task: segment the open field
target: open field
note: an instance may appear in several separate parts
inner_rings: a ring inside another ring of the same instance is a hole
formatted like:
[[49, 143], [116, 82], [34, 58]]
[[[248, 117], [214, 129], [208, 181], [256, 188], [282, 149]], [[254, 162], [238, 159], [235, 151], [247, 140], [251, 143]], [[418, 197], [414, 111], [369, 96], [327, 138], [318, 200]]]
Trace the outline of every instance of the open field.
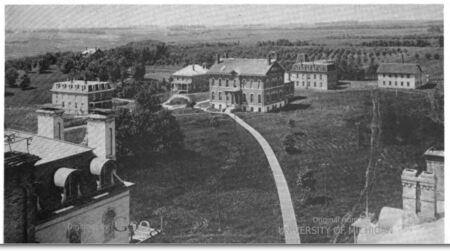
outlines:
[[121, 160], [120, 175], [127, 180], [135, 182], [136, 186], [131, 194], [131, 220], [151, 220], [153, 225], [159, 226], [160, 218], [153, 211], [164, 206], [168, 212], [164, 222], [165, 234], [153, 242], [196, 243], [220, 243], [224, 242], [237, 243], [257, 242], [261, 243], [284, 242], [283, 237], [279, 235], [278, 229], [282, 223], [276, 191], [268, 164], [261, 149], [253, 138], [226, 116], [216, 115], [216, 124], [214, 128], [210, 122], [213, 115], [201, 112], [190, 116], [177, 116], [185, 137], [186, 152], [163, 159], [153, 156], [132, 157]]
[[262, 41], [278, 39], [301, 40], [316, 44], [321, 44], [333, 46], [347, 46], [351, 44], [358, 44], [364, 41], [369, 41], [382, 36], [406, 36], [410, 35], [425, 36], [431, 35], [428, 30], [429, 25], [442, 25], [442, 22], [419, 22], [421, 23], [383, 24], [368, 24], [351, 27], [347, 26], [325, 26], [319, 27], [288, 24], [280, 27], [260, 26], [245, 27], [227, 26], [206, 27], [199, 29], [174, 30], [169, 27], [137, 27], [112, 29], [55, 30], [15, 31], [7, 30], [5, 37], [5, 50], [6, 58], [15, 58], [59, 51], [80, 51], [88, 47], [111, 48], [132, 42], [151, 39], [158, 40], [171, 44], [224, 43], [238, 43], [244, 45], [255, 45], [257, 41]]
[[37, 131], [36, 125], [37, 121], [34, 112], [38, 107], [40, 105], [47, 103], [51, 103], [51, 93], [49, 92], [54, 82], [66, 80], [68, 78], [53, 66], [49, 73], [39, 74], [29, 73], [32, 88], [28, 90], [23, 90], [20, 88], [15, 88], [5, 87], [5, 128], [12, 128], [30, 131]]
[[[288, 180], [293, 199], [302, 241], [306, 243], [315, 242], [331, 242], [333, 235], [333, 227], [337, 226], [338, 222], [332, 220], [344, 216], [356, 202], [364, 182], [364, 173], [368, 162], [369, 152], [368, 142], [369, 138], [368, 122], [370, 117], [370, 90], [349, 90], [347, 91], [315, 92], [299, 92], [295, 104], [291, 104], [286, 110], [276, 113], [261, 114], [253, 113], [237, 113], [241, 117], [258, 130], [269, 141], [277, 156]], [[369, 198], [369, 210], [377, 215], [383, 206], [388, 206], [401, 208], [401, 186], [400, 177], [402, 169], [408, 167], [424, 166], [423, 152], [434, 143], [423, 140], [412, 144], [383, 144], [382, 156], [379, 160], [376, 170], [374, 187]], [[300, 152], [288, 154], [282, 142], [287, 134], [294, 134], [299, 136]], [[421, 109], [425, 101], [408, 93], [399, 93], [397, 98], [408, 103], [411, 110]], [[382, 102], [395, 97], [395, 92], [382, 92]], [[317, 233], [306, 231], [308, 227], [325, 227]], [[304, 177], [313, 177], [309, 184], [310, 191], [306, 190]], [[355, 122], [360, 122], [360, 139], [358, 144], [358, 132]]]

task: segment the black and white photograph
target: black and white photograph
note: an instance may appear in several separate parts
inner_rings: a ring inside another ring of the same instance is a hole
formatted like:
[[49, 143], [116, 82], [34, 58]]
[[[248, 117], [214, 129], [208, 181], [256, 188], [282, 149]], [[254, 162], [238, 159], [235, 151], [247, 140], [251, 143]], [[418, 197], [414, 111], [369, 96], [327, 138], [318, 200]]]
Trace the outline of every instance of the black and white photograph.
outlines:
[[444, 3], [364, 4], [304, 4], [300, 1], [294, 4], [281, 3], [222, 4], [207, 3], [151, 4], [51, 4], [37, 3], [4, 5], [3, 112], [4, 147], [2, 179], [3, 243], [32, 245], [53, 244], [203, 245], [320, 244], [324, 245], [401, 244], [445, 244], [445, 205], [444, 158]]

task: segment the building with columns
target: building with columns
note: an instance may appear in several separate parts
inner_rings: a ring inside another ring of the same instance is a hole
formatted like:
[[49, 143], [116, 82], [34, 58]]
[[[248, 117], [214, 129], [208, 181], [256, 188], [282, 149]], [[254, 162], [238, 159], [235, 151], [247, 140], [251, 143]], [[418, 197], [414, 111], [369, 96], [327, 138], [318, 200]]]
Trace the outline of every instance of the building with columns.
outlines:
[[5, 202], [5, 212], [4, 237], [6, 243], [120, 243], [129, 243], [129, 222], [130, 190], [133, 184], [122, 179], [117, 174], [117, 167], [115, 159], [115, 119], [107, 114], [90, 114], [87, 119], [87, 139], [85, 144], [75, 144], [64, 140], [64, 131], [63, 110], [49, 107], [37, 110], [38, 132], [34, 133], [9, 129], [5, 129]]
[[221, 58], [217, 56], [216, 63], [212, 66], [208, 72], [210, 91], [210, 100], [211, 108], [223, 111], [226, 109], [233, 110], [238, 110], [254, 112], [268, 112], [283, 107], [288, 103], [288, 99], [293, 96], [293, 86], [291, 82], [285, 82], [284, 79], [285, 70], [283, 66], [279, 64], [275, 53], [270, 53], [267, 59], [229, 58]]
[[192, 64], [185, 67], [179, 70], [172, 74], [172, 80], [171, 85], [173, 93], [174, 92], [190, 93], [195, 92], [208, 91], [208, 80], [206, 74], [208, 70], [205, 64], [202, 66], [196, 64]]
[[114, 89], [113, 85], [107, 82], [76, 80], [71, 80], [67, 81], [54, 83], [52, 88], [50, 91], [52, 94], [52, 104], [64, 110], [68, 114], [83, 115], [87, 114], [96, 108], [100, 108], [107, 109], [112, 108], [112, 100], [114, 93]]

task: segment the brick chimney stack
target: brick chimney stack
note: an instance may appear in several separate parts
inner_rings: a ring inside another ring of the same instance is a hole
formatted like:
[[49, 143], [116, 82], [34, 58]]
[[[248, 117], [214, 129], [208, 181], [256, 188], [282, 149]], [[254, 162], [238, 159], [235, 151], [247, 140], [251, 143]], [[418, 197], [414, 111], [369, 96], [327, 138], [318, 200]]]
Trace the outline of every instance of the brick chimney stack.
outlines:
[[64, 140], [64, 122], [62, 117], [64, 110], [56, 108], [41, 108], [36, 111], [37, 115], [38, 125], [38, 135], [54, 139]]
[[87, 127], [87, 143], [88, 147], [94, 148], [94, 152], [98, 157], [102, 158], [116, 160], [116, 152], [115, 129], [115, 118], [111, 115], [95, 114], [91, 114], [88, 116]]

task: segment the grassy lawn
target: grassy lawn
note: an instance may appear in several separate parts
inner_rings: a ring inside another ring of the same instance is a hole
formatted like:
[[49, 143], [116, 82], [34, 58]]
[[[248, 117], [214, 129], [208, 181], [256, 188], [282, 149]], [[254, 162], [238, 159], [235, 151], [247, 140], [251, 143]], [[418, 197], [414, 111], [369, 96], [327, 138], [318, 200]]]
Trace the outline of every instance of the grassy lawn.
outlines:
[[132, 157], [120, 160], [120, 174], [124, 179], [137, 183], [131, 195], [131, 219], [135, 221], [150, 220], [153, 225], [159, 227], [161, 219], [153, 212], [159, 208], [166, 208], [164, 234], [151, 242], [198, 243], [273, 243], [285, 241], [278, 231], [282, 224], [276, 190], [271, 173], [264, 155], [256, 141], [232, 120], [226, 116], [216, 115], [215, 123], [210, 122], [213, 115], [201, 112], [185, 116], [177, 116], [185, 137], [185, 151], [175, 156], [165, 158], [153, 156]]
[[53, 66], [49, 73], [37, 74], [33, 73], [29, 73], [32, 88], [28, 90], [23, 90], [20, 88], [14, 88], [6, 87], [5, 92], [9, 94], [5, 96], [5, 128], [12, 128], [30, 131], [37, 131], [37, 121], [34, 112], [40, 104], [51, 103], [51, 93], [49, 92], [54, 82], [63, 81], [68, 78]]
[[[368, 123], [370, 119], [370, 92], [367, 90], [355, 91], [305, 92], [297, 93], [297, 100], [287, 110], [276, 113], [259, 114], [255, 113], [237, 113], [242, 118], [257, 129], [269, 142], [277, 155], [289, 184], [300, 229], [302, 243], [321, 242], [331, 242], [333, 235], [332, 229], [338, 224], [330, 219], [344, 216], [357, 201], [361, 189], [364, 183], [364, 174], [368, 161], [369, 151], [368, 142], [370, 138]], [[409, 167], [424, 166], [423, 152], [430, 146], [428, 142], [417, 142], [416, 144], [388, 145], [383, 145], [383, 153], [378, 161], [374, 186], [369, 198], [369, 210], [377, 215], [383, 206], [388, 206], [401, 208], [401, 185], [400, 176], [403, 168]], [[300, 135], [300, 153], [288, 154], [283, 146], [283, 140], [286, 135], [291, 133]], [[407, 93], [399, 93], [397, 98], [403, 102], [408, 103], [410, 110], [424, 105], [423, 100], [416, 97], [409, 97]], [[310, 193], [302, 185], [302, 177], [307, 174], [311, 175], [314, 181]], [[308, 232], [307, 227], [323, 227], [332, 231]], [[395, 95], [395, 92], [380, 92], [384, 96], [381, 100], [382, 106], [384, 100]], [[360, 135], [360, 143], [358, 148], [357, 120], [361, 123]]]

